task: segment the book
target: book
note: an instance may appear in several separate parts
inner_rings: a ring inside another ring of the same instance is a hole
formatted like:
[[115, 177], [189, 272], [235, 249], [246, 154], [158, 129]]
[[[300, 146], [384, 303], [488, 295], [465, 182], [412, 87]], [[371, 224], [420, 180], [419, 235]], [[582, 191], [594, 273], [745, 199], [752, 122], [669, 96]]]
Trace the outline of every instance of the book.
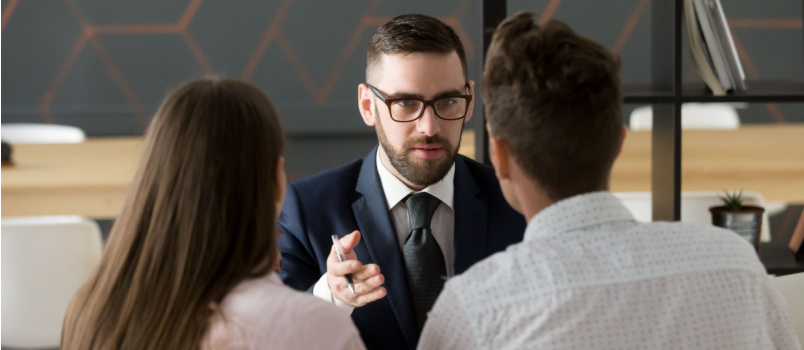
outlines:
[[716, 35], [724, 53], [731, 80], [734, 87], [735, 91], [742, 92], [746, 91], [747, 87], [745, 80], [745, 74], [739, 57], [737, 53], [736, 47], [727, 22], [720, 0], [704, 0], [710, 14], [714, 20]]
[[701, 31], [699, 27], [698, 19], [696, 18], [693, 0], [685, 0], [684, 5], [686, 29], [691, 55], [694, 62], [702, 79], [713, 93], [715, 96], [724, 95], [726, 93], [719, 81], [717, 76], [714, 71], [713, 65], [708, 51], [702, 42]]
[[744, 92], [747, 88], [744, 71], [728, 26], [725, 15], [719, 0], [692, 0], [695, 15], [699, 28], [700, 35], [703, 39], [704, 45], [715, 74], [723, 90], [728, 91]]

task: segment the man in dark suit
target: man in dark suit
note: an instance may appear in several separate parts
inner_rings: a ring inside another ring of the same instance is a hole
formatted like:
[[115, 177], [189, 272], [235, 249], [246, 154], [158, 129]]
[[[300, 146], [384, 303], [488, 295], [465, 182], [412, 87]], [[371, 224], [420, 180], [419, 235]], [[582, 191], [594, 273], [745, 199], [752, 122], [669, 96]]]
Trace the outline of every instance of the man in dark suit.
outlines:
[[[472, 117], [474, 82], [468, 79], [464, 49], [454, 30], [437, 19], [422, 15], [403, 15], [393, 19], [379, 28], [370, 42], [367, 55], [366, 83], [358, 87], [358, 106], [365, 123], [376, 128], [380, 146], [371, 151], [367, 157], [298, 181], [289, 185], [280, 223], [284, 235], [279, 239], [282, 258], [281, 278], [291, 287], [309, 292], [350, 311], [367, 347], [376, 349], [415, 348], [426, 317], [447, 277], [460, 274], [476, 262], [521, 240], [525, 222], [505, 201], [492, 168], [457, 154], [464, 123]], [[340, 263], [332, 243], [331, 234], [338, 234], [346, 259]], [[345, 274], [351, 274], [354, 286], [347, 286]]]

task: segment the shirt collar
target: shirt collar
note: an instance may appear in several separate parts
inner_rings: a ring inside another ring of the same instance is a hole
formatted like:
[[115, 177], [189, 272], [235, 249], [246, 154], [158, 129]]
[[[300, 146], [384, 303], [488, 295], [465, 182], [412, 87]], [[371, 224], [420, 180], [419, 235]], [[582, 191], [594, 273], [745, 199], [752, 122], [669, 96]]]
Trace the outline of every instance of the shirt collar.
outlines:
[[[382, 163], [380, 159], [380, 151], [378, 148], [376, 159], [376, 163], [377, 169], [388, 206], [388, 210], [392, 209], [399, 202], [409, 194], [415, 192], [407, 186], [387, 169]], [[454, 161], [448, 172], [442, 180], [425, 188], [418, 192], [426, 192], [434, 196], [453, 210], [454, 178], [455, 166]]]
[[559, 201], [549, 206], [531, 218], [526, 229], [524, 240], [528, 240], [543, 235], [553, 235], [576, 230], [586, 227], [614, 221], [636, 221], [633, 215], [615, 195], [606, 191], [581, 194]]

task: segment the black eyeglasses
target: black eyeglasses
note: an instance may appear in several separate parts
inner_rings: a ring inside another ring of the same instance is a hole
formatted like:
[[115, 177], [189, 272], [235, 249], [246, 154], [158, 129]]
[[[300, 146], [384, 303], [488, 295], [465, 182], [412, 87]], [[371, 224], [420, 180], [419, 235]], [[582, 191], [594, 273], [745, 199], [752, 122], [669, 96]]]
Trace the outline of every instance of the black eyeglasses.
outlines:
[[[371, 85], [366, 84], [375, 95], [387, 105], [391, 119], [397, 122], [411, 122], [420, 118], [423, 114], [427, 106], [431, 106], [437, 117], [446, 120], [457, 120], [465, 117], [472, 99], [472, 95], [459, 95], [443, 97], [432, 100], [417, 99], [408, 97], [400, 98], [387, 98], [376, 88]], [[468, 82], [464, 87], [469, 88]]]

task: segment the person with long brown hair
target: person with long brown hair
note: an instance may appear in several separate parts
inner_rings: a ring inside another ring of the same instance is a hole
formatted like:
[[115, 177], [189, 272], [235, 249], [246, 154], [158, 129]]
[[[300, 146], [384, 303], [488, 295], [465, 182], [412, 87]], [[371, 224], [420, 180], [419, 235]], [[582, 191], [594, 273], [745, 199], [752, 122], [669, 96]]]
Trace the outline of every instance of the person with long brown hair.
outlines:
[[284, 138], [278, 118], [269, 100], [255, 87], [243, 82], [212, 77], [188, 82], [169, 95], [159, 108], [147, 132], [142, 158], [122, 212], [114, 225], [99, 266], [89, 280], [77, 293], [67, 311], [62, 334], [62, 349], [97, 349], [272, 348], [324, 348], [331, 349], [364, 348], [358, 332], [347, 315], [335, 307], [283, 286], [276, 273], [279, 261], [276, 221], [285, 195]]

